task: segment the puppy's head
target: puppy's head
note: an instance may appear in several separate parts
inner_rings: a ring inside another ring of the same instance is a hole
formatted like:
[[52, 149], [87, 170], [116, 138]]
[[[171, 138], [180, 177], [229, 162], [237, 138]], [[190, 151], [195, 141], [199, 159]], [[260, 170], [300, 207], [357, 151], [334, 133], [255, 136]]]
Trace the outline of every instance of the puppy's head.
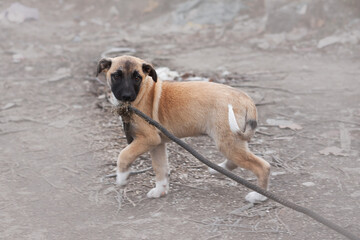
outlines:
[[144, 61], [138, 58], [129, 56], [122, 56], [114, 58], [104, 58], [99, 61], [97, 68], [97, 75], [102, 72], [105, 72], [106, 74], [107, 81], [115, 98], [119, 101], [126, 102], [133, 102], [136, 98], [140, 90], [141, 86], [144, 81], [148, 80], [147, 76], [151, 77], [153, 81], [157, 82], [157, 76], [156, 72], [152, 66]]

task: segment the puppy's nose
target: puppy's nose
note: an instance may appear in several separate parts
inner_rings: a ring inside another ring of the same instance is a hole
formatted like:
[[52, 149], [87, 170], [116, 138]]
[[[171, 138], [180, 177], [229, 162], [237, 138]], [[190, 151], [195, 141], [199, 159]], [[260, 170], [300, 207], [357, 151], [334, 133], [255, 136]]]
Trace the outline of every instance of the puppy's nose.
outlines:
[[127, 93], [123, 94], [121, 99], [123, 99], [121, 100], [126, 102], [127, 101], [131, 101], [132, 99], [131, 94], [130, 93]]

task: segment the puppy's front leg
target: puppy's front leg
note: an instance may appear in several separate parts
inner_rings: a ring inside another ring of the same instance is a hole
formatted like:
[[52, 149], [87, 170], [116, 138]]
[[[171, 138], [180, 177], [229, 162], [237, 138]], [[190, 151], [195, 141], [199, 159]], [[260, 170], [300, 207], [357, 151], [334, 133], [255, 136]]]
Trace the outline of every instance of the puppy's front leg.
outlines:
[[119, 185], [126, 185], [130, 172], [130, 167], [131, 165], [136, 159], [138, 157], [142, 154], [147, 152], [152, 149], [155, 145], [149, 144], [149, 142], [146, 138], [138, 137], [133, 140], [133, 142], [123, 149], [120, 153], [118, 157], [117, 166], [117, 174], [116, 183]]
[[151, 153], [150, 154], [152, 159], [152, 165], [156, 175], [155, 177], [156, 183], [156, 187], [150, 190], [147, 195], [148, 198], [158, 198], [167, 194], [169, 189], [169, 183], [168, 179], [169, 171], [168, 161], [165, 143], [162, 143], [149, 152]]

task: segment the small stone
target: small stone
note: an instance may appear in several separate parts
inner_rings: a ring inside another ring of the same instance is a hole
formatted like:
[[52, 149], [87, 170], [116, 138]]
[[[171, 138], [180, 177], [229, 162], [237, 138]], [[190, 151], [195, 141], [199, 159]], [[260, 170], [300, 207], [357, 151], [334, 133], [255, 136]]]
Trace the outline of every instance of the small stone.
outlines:
[[119, 13], [118, 9], [114, 6], [112, 6], [109, 11], [110, 16], [115, 16], [119, 15]]
[[327, 156], [331, 154], [331, 155], [338, 156], [348, 156], [348, 154], [344, 152], [344, 150], [335, 146], [330, 146], [332, 147], [327, 147], [324, 149], [318, 152], [321, 153], [319, 154], [325, 155]]
[[320, 49], [336, 43], [340, 42], [340, 41], [339, 37], [335, 36], [330, 36], [325, 38], [324, 38], [319, 41], [317, 45], [318, 48]]
[[24, 56], [23, 55], [18, 53], [19, 54], [15, 54], [11, 57], [13, 58], [13, 63], [19, 63], [24, 60]]
[[298, 14], [301, 15], [305, 15], [307, 11], [307, 4], [303, 4], [302, 6], [298, 6], [297, 11]]
[[10, 22], [21, 23], [27, 20], [37, 20], [39, 17], [39, 13], [38, 9], [25, 6], [20, 3], [17, 2], [12, 4], [11, 5], [8, 9], [5, 10], [5, 15]]
[[81, 109], [84, 108], [80, 105], [76, 105], [76, 104], [72, 106], [74, 109]]
[[72, 41], [75, 42], [81, 42], [82, 40], [83, 39], [79, 36], [75, 36]]
[[104, 24], [103, 21], [99, 18], [92, 18], [90, 21], [91, 23], [101, 26]]
[[301, 184], [304, 186], [309, 187], [315, 186], [315, 183], [311, 182], [305, 182]]
[[3, 107], [0, 109], [5, 110], [6, 110], [11, 108], [15, 106], [17, 104], [13, 103], [8, 103]]
[[257, 46], [259, 48], [263, 50], [266, 50], [270, 48], [270, 44], [266, 41], [262, 41], [258, 43]]
[[150, 215], [153, 217], [158, 217], [162, 215], [162, 213], [161, 212], [157, 212]]
[[226, 70], [224, 70], [221, 74], [222, 77], [225, 77], [231, 74], [232, 73]]
[[360, 191], [357, 191], [353, 192], [350, 196], [354, 198], [360, 198]]
[[284, 175], [287, 173], [285, 172], [272, 172], [271, 175], [274, 176]]

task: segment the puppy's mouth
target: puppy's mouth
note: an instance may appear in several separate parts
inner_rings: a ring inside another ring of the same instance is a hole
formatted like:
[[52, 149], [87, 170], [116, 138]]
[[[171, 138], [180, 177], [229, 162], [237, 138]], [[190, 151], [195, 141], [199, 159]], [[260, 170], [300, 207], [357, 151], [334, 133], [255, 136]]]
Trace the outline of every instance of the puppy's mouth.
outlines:
[[121, 97], [123, 98], [118, 99], [120, 98], [116, 98], [117, 101], [124, 103], [130, 103], [136, 100], [135, 99], [134, 97]]
[[125, 98], [120, 99], [122, 100], [116, 99], [119, 101], [126, 103], [130, 103], [134, 101], [136, 99], [134, 98], [130, 97], [132, 98], [125, 97]]
[[111, 91], [109, 98], [109, 102], [115, 106], [117, 106], [121, 104], [122, 103], [130, 103], [134, 101], [135, 101], [136, 98], [132, 96], [127, 96], [127, 95], [119, 97], [116, 97], [114, 93], [112, 92]]

